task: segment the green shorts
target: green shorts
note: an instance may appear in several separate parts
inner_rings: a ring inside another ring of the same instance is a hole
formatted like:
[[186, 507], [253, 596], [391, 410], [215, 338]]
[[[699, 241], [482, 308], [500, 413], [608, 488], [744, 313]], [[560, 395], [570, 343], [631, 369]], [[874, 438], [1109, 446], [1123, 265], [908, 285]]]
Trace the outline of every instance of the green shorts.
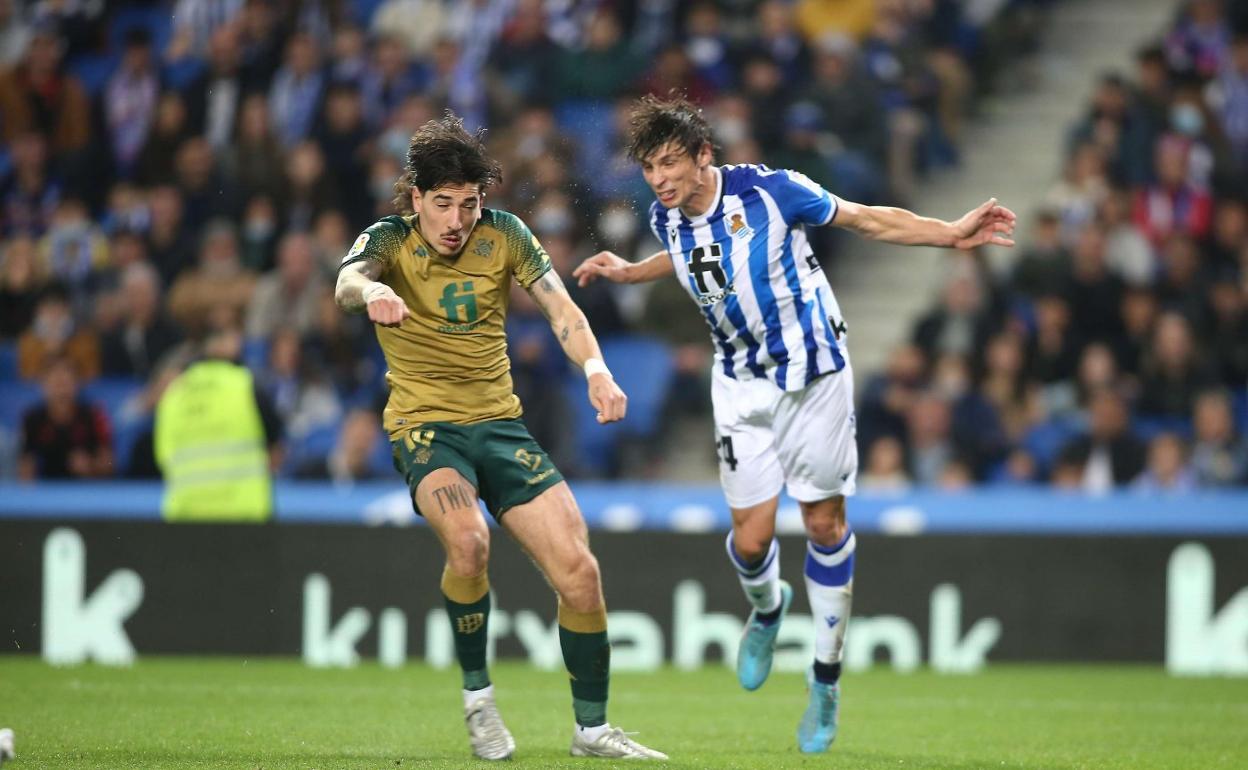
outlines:
[[517, 419], [493, 420], [466, 425], [443, 422], [431, 422], [412, 428], [399, 439], [391, 442], [395, 467], [404, 477], [412, 493], [414, 507], [417, 486], [430, 472], [442, 468], [455, 468], [474, 488], [496, 520], [510, 508], [527, 502], [564, 479], [545, 452], [532, 437], [521, 419]]

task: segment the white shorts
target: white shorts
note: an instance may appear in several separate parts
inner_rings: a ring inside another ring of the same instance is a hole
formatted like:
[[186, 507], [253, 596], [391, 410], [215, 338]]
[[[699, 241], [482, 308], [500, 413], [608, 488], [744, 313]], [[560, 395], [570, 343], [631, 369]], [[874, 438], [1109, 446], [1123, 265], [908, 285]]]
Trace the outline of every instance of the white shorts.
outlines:
[[712, 396], [722, 488], [730, 508], [746, 508], [778, 496], [783, 487], [798, 502], [816, 502], [839, 495], [850, 496], [856, 490], [857, 454], [852, 371], [848, 363], [843, 370], [820, 377], [800, 391], [786, 392], [767, 379], [735, 380], [715, 369], [712, 381]]

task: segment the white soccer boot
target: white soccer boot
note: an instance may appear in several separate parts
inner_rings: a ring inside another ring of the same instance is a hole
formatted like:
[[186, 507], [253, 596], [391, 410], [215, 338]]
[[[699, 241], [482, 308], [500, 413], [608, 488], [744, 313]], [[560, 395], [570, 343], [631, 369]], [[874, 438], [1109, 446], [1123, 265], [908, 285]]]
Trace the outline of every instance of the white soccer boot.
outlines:
[[465, 721], [474, 755], [482, 759], [491, 760], [502, 760], [510, 758], [515, 750], [515, 741], [502, 720], [492, 695], [487, 693], [470, 701], [465, 707]]
[[15, 759], [15, 744], [13, 731], [9, 728], [2, 728], [0, 731], [0, 766], [6, 760]]
[[659, 760], [668, 760], [668, 755], [644, 746], [631, 739], [622, 729], [606, 725], [606, 730], [600, 734], [596, 740], [590, 741], [584, 738], [581, 730], [575, 730], [570, 752], [574, 757], [589, 757], [644, 760], [650, 759]]

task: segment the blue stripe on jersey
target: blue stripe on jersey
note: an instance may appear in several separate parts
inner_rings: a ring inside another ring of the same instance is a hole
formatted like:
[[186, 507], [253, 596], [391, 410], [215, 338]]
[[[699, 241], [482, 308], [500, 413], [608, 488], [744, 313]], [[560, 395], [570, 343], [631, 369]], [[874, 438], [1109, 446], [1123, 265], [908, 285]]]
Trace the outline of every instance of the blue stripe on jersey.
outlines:
[[767, 209], [757, 189], [752, 189], [744, 193], [741, 197], [745, 210], [747, 224], [754, 231], [749, 248], [749, 266], [752, 287], [765, 323], [765, 337], [769, 354], [776, 364], [775, 384], [785, 390], [789, 357], [781, 331], [782, 327], [774, 294], [770, 285], [768, 242], [771, 224]]
[[[731, 344], [710, 307], [698, 304], [711, 329], [713, 335], [719, 344], [722, 356], [724, 374], [735, 379], [734, 370], [735, 347]], [[694, 242], [691, 229], [682, 215], [678, 231], [681, 243], [681, 252], [691, 250], [694, 246]], [[695, 296], [697, 294], [695, 278], [691, 272], [687, 276], [687, 281]], [[679, 253], [670, 255], [675, 259], [679, 259], [683, 256]], [[733, 322], [740, 329], [743, 325]]]
[[[760, 344], [748, 329], [748, 324], [738, 298], [735, 294], [729, 294], [724, 298], [725, 314], [738, 330], [740, 336], [746, 344], [746, 366], [756, 378], [766, 378], [765, 370], [757, 361]], [[732, 256], [733, 243], [724, 226], [722, 217], [713, 217], [711, 225], [712, 236], [716, 242], [726, 243], [725, 253], [721, 263], [728, 284], [733, 285], [734, 278]], [[722, 209], [722, 195], [720, 206]]]
[[829, 317], [822, 298], [822, 289], [820, 288], [816, 293], [816, 299], [819, 309], [820, 316], [823, 321], [823, 326], [826, 339], [837, 371], [844, 369], [845, 365], [845, 361], [840, 348], [834, 331], [832, 327], [832, 321]]
[[806, 352], [806, 381], [809, 382], [818, 376], [818, 355], [819, 349], [811, 318], [812, 304], [803, 301], [801, 283], [797, 270], [792, 240], [792, 229], [786, 232], [781, 253], [781, 262], [788, 287], [792, 293], [800, 325], [803, 332], [804, 345]]

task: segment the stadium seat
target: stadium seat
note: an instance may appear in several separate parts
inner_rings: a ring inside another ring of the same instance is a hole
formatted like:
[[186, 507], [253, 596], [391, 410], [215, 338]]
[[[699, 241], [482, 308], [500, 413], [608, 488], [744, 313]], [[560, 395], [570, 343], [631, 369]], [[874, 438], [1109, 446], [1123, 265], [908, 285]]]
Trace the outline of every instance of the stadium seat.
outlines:
[[19, 380], [0, 381], [0, 428], [4, 428], [15, 432], [20, 430], [23, 415], [31, 407], [42, 401], [43, 396], [41, 387], [37, 384]]
[[365, 29], [369, 29], [372, 18], [378, 7], [383, 4], [384, 0], [351, 0], [350, 4], [351, 8], [351, 15], [355, 23]]
[[639, 335], [624, 335], [601, 340], [604, 358], [612, 368], [612, 374], [629, 399], [627, 417], [622, 422], [600, 426], [596, 420], [596, 412], [586, 397], [584, 379], [579, 375], [569, 378], [565, 386], [565, 393], [571, 408], [573, 423], [573, 440], [581, 470], [596, 476], [606, 475], [615, 470], [617, 443], [624, 438], [647, 439], [657, 433], [662, 412], [674, 372], [671, 354], [666, 345], [655, 339]]
[[132, 5], [126, 5], [115, 10], [109, 26], [109, 50], [115, 52], [121, 52], [125, 38], [129, 31], [136, 27], [144, 27], [151, 37], [153, 51], [157, 58], [166, 48], [172, 36], [172, 18], [168, 10], [159, 6], [151, 7], [140, 7]]
[[323, 458], [331, 452], [337, 440], [340, 429], [340, 422], [334, 422], [316, 427], [301, 437], [288, 437], [282, 471], [283, 476], [292, 476], [304, 465], [315, 460]]
[[120, 56], [113, 54], [85, 54], [76, 58], [70, 65], [70, 69], [92, 97], [98, 96], [105, 86], [109, 78], [120, 62]]
[[1248, 434], [1248, 387], [1235, 390], [1232, 396], [1232, 408], [1234, 416], [1234, 421], [1238, 429], [1241, 434]]
[[1080, 433], [1080, 427], [1071, 419], [1053, 418], [1032, 427], [1023, 438], [1022, 445], [1033, 457], [1042, 476], [1047, 476], [1048, 472], [1064, 445]]
[[83, 398], [104, 410], [108, 417], [112, 433], [112, 445], [115, 466], [119, 476], [126, 471], [133, 444], [151, 422], [151, 414], [143, 409], [138, 400], [146, 384], [137, 378], [106, 377], [97, 379], [84, 385], [82, 391]]

